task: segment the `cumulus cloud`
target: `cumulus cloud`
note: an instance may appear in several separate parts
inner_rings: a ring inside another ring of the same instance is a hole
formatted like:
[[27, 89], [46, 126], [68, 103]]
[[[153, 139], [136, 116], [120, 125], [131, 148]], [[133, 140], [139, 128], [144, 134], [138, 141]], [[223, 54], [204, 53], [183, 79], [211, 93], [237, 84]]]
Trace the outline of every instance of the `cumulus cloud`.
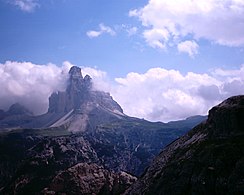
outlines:
[[145, 28], [143, 35], [148, 44], [153, 47], [163, 48], [167, 45], [168, 46], [177, 45], [179, 41], [191, 37], [195, 42], [202, 38], [221, 45], [232, 46], [244, 46], [244, 2], [239, 0], [207, 0], [203, 1], [191, 0], [151, 0], [142, 8], [129, 11], [129, 16], [133, 17], [137, 17]]
[[95, 38], [105, 33], [110, 34], [112, 36], [116, 35], [116, 33], [111, 27], [107, 26], [106, 26], [102, 23], [100, 24], [99, 25], [99, 30], [97, 31], [92, 30], [87, 32], [88, 33], [86, 33], [89, 38]]
[[38, 6], [39, 8], [39, 5], [38, 0], [12, 0], [11, 3], [16, 6], [21, 10], [25, 12], [33, 12]]
[[[110, 92], [114, 99], [120, 104], [127, 115], [146, 119], [154, 121], [166, 121], [182, 119], [197, 114], [205, 115], [211, 107], [217, 104], [223, 100], [233, 95], [244, 94], [244, 65], [238, 69], [232, 70], [218, 69], [214, 70], [207, 74], [198, 74], [191, 72], [184, 74], [176, 70], [168, 70], [161, 68], [153, 68], [142, 74], [134, 72], [128, 73], [126, 77], [122, 78], [116, 78], [115, 81], [110, 81], [107, 73], [96, 68], [86, 67], [81, 67], [83, 76], [89, 74], [93, 80], [95, 89]], [[68, 76], [68, 71], [73, 64], [69, 62], [64, 62], [61, 67], [53, 64], [42, 65], [38, 65], [28, 62], [12, 62], [8, 61], [0, 65], [0, 83], [1, 87], [0, 100], [0, 109], [8, 109], [11, 104], [18, 102], [23, 105], [36, 114], [41, 114], [46, 112], [48, 108], [48, 98], [52, 92], [65, 90]]]
[[42, 65], [38, 65], [28, 62], [14, 62], [8, 61], [3, 64], [0, 64], [0, 83], [1, 87], [0, 100], [0, 108], [7, 110], [10, 105], [17, 102], [25, 106], [35, 114], [39, 114], [43, 113], [47, 111], [48, 105], [48, 98], [53, 91], [64, 90], [66, 85], [67, 76], [70, 66], [64, 63], [62, 67], [59, 67], [53, 64]]
[[190, 72], [184, 75], [178, 71], [174, 70], [168, 70], [161, 68], [155, 68], [149, 69], [145, 74], [130, 73], [124, 78], [117, 78], [116, 81], [118, 86], [112, 90], [112, 94], [114, 97], [120, 104], [123, 108], [126, 114], [155, 121], [166, 121], [182, 119], [194, 115], [206, 115], [209, 109], [223, 100], [233, 95], [244, 94], [244, 65], [239, 70], [230, 70], [218, 69], [208, 74], [198, 74]]
[[[15, 103], [19, 103], [23, 105], [35, 114], [37, 115], [45, 113], [48, 109], [48, 99], [51, 94], [56, 91], [64, 91], [66, 87], [66, 81], [67, 83], [69, 69], [74, 65], [67, 61], [63, 62], [62, 66], [58, 66], [53, 64], [40, 65], [34, 64], [30, 62], [16, 62], [8, 61], [3, 64], [0, 64], [0, 84], [1, 88], [0, 99], [0, 109], [7, 110], [11, 105]], [[104, 72], [95, 68], [85, 67], [81, 67], [82, 73], [84, 77], [87, 74], [93, 78], [94, 84], [94, 89], [101, 89], [106, 91], [110, 91], [111, 87], [106, 72]]]
[[166, 48], [165, 41], [166, 43], [169, 37], [169, 32], [164, 29], [159, 29], [153, 28], [155, 29], [145, 30], [143, 33], [143, 35], [147, 42], [151, 47], [156, 48], [164, 49]]
[[81, 71], [83, 75], [83, 76], [88, 75], [90, 75], [92, 79], [93, 83], [93, 86], [94, 90], [102, 90], [106, 92], [110, 92], [112, 89], [113, 88], [110, 80], [109, 77], [106, 72], [100, 70], [96, 68], [86, 67], [82, 66], [84, 67], [81, 67]]
[[199, 47], [197, 43], [194, 41], [183, 41], [185, 42], [180, 42], [177, 46], [179, 52], [187, 53], [189, 56], [193, 58], [198, 52], [198, 47]]

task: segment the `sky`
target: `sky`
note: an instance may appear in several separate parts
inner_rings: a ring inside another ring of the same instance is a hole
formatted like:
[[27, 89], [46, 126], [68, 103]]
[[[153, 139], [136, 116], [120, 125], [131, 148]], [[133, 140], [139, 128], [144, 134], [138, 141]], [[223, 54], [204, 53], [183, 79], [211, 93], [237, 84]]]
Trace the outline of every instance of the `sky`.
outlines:
[[126, 114], [154, 121], [165, 121], [176, 120], [199, 114], [205, 115], [211, 107], [219, 103], [230, 96], [244, 94], [244, 0], [115, 0], [0, 0], [0, 83], [1, 87], [0, 96], [0, 109], [7, 110], [10, 105], [16, 102], [22, 103], [36, 114], [41, 114], [47, 111], [48, 103], [48, 98], [53, 91], [64, 90], [69, 68], [73, 65], [81, 66], [83, 75], [88, 74], [92, 76], [95, 89], [110, 92], [113, 97], [122, 107]]

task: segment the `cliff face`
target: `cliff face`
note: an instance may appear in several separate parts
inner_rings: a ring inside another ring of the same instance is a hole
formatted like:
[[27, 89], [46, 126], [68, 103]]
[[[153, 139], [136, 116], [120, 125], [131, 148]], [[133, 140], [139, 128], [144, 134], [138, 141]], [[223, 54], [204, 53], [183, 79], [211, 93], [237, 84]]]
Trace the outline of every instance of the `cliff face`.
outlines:
[[67, 86], [66, 91], [62, 92], [56, 92], [51, 95], [49, 99], [49, 107], [47, 115], [60, 116], [49, 125], [53, 127], [64, 125], [71, 131], [84, 131], [88, 129], [90, 124], [93, 128], [94, 127], [99, 124], [113, 121], [125, 116], [122, 109], [117, 102], [115, 102], [109, 94], [104, 92], [100, 91], [93, 90], [92, 85], [92, 81], [91, 76], [87, 75], [83, 78], [80, 68], [75, 66], [70, 69], [69, 74], [70, 75]]
[[[48, 113], [68, 113], [73, 110], [78, 112], [89, 104], [92, 108], [90, 110], [95, 109], [95, 107], [99, 107], [109, 109], [113, 111], [117, 110], [118, 112], [123, 113], [122, 108], [112, 98], [109, 93], [105, 93], [100, 91], [96, 91], [92, 89], [92, 81], [91, 76], [87, 75], [83, 78], [80, 67], [73, 66], [69, 72], [69, 78], [67, 87], [65, 92], [56, 92], [51, 95], [49, 99], [49, 106]], [[82, 110], [82, 112], [88, 114], [88, 110]]]
[[184, 136], [167, 146], [154, 160], [140, 179], [127, 190], [126, 194], [244, 194], [244, 105], [244, 96], [237, 96], [228, 99], [210, 110], [208, 120], [204, 123], [200, 124]]

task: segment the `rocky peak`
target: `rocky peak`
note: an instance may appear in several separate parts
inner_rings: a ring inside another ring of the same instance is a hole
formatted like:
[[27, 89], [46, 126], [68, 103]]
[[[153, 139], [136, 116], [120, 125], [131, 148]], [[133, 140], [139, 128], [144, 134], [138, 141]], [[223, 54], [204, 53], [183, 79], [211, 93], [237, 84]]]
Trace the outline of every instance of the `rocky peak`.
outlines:
[[[80, 67], [73, 66], [69, 72], [70, 76], [68, 82], [67, 88], [65, 92], [57, 92], [52, 94], [49, 99], [49, 108], [48, 113], [69, 113], [72, 109], [76, 113], [88, 114], [96, 110], [96, 114], [99, 113], [97, 109], [101, 108], [104, 112], [105, 110], [109, 110], [113, 112], [117, 110], [118, 112], [122, 113], [123, 111], [119, 105], [112, 98], [109, 94], [99, 91], [92, 90], [92, 78], [87, 74], [83, 79]], [[100, 116], [95, 116], [101, 118], [102, 116], [98, 115]]]
[[16, 104], [11, 105], [8, 111], [7, 110], [7, 114], [12, 115], [32, 115], [34, 114], [22, 105], [18, 103], [14, 103]]
[[211, 133], [213, 137], [214, 136], [222, 137], [243, 132], [244, 126], [244, 95], [239, 95], [241, 96], [237, 96], [231, 97], [214, 107], [209, 111], [208, 123], [212, 125], [214, 130], [214, 131], [209, 133]]
[[90, 76], [88, 75], [85, 76], [85, 78], [83, 78], [80, 67], [74, 66], [70, 68], [69, 74], [70, 76], [68, 81], [68, 85], [66, 91], [71, 96], [75, 94], [73, 93], [79, 93], [81, 91], [85, 91], [89, 92], [92, 86], [92, 80]]
[[69, 73], [71, 78], [80, 78], [81, 77], [83, 79], [81, 72], [81, 68], [77, 67], [78, 66], [74, 66], [70, 68]]
[[92, 78], [88, 75], [87, 74], [84, 78], [84, 87], [89, 90], [92, 88]]

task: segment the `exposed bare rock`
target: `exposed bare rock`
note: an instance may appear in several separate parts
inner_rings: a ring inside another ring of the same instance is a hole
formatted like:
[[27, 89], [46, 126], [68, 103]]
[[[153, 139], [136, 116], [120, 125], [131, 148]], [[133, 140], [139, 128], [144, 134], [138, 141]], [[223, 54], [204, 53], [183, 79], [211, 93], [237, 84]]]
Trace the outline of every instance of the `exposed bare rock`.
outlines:
[[219, 105], [210, 110], [208, 120], [204, 123], [200, 124], [184, 136], [167, 146], [153, 162], [139, 180], [127, 190], [125, 194], [139, 194], [137, 195], [150, 194], [244, 194], [244, 96], [237, 96], [228, 99]]
[[47, 195], [48, 194], [80, 195], [103, 194], [105, 195], [110, 194], [120, 194], [126, 190], [130, 185], [136, 181], [136, 177], [134, 177], [128, 174], [123, 172], [119, 173], [115, 173], [111, 171], [105, 169], [101, 166], [94, 164], [80, 163], [62, 172], [55, 177], [52, 181], [48, 188], [43, 190], [43, 194]]

